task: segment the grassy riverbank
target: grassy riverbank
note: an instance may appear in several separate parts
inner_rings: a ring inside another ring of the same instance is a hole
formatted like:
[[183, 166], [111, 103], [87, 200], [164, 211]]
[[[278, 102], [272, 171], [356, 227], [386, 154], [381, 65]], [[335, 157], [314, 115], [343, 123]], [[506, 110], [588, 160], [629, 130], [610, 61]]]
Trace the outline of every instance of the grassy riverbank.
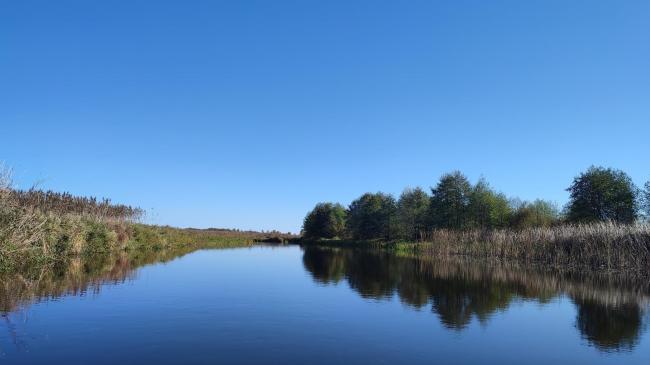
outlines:
[[43, 218], [44, 225], [27, 228], [32, 230], [24, 241], [3, 239], [0, 243], [0, 271], [14, 271], [24, 267], [54, 264], [72, 257], [87, 257], [123, 251], [139, 251], [175, 249], [179, 248], [192, 249], [242, 247], [251, 245], [264, 236], [259, 234], [228, 231], [185, 229], [162, 226], [154, 226], [131, 222], [118, 222], [80, 217], [65, 216]]
[[303, 240], [302, 244], [315, 244], [329, 246], [369, 248], [380, 248], [426, 256], [442, 257], [447, 256], [462, 256], [535, 263], [553, 267], [570, 268], [585, 268], [603, 270], [617, 270], [650, 271], [650, 225], [646, 224], [627, 225], [610, 223], [596, 223], [590, 224], [543, 227], [515, 230], [504, 229], [498, 230], [468, 230], [464, 231], [444, 230], [432, 230], [419, 242], [370, 240], [366, 241], [336, 240]]
[[51, 264], [77, 256], [89, 256], [119, 251], [146, 250], [157, 250], [182, 247], [195, 249], [204, 248], [235, 247], [252, 245], [256, 241], [272, 238], [281, 241], [287, 236], [278, 233], [266, 234], [257, 232], [220, 229], [197, 229], [147, 225], [139, 223], [143, 213], [141, 209], [119, 204], [114, 204], [107, 200], [73, 196], [69, 194], [35, 190], [23, 191], [12, 189], [7, 179], [0, 179], [0, 271], [15, 271], [25, 267]]

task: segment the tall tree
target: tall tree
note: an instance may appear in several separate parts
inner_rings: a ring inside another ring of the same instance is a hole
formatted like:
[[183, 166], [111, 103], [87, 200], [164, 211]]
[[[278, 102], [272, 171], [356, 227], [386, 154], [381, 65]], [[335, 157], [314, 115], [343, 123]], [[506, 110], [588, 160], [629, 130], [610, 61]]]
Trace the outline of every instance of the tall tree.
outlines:
[[469, 198], [471, 191], [471, 186], [468, 180], [462, 173], [456, 171], [442, 176], [436, 187], [432, 189], [432, 194], [430, 202], [430, 209], [429, 216], [431, 224], [434, 228], [439, 228], [462, 229], [467, 227], [469, 222], [468, 208], [469, 206]]
[[429, 205], [429, 197], [423, 189], [418, 187], [414, 189], [407, 188], [403, 191], [397, 203], [397, 217], [399, 234], [401, 238], [410, 239], [417, 239], [422, 231], [426, 228]]
[[304, 220], [303, 227], [303, 235], [307, 238], [329, 238], [342, 237], [345, 231], [346, 209], [338, 203], [318, 203], [313, 210], [308, 213]]
[[576, 177], [571, 185], [567, 190], [570, 194], [570, 200], [567, 207], [568, 219], [573, 222], [613, 221], [623, 223], [633, 223], [637, 216], [637, 189], [627, 174], [619, 170], [592, 166], [585, 172]]
[[348, 210], [348, 218], [347, 225], [349, 233], [354, 239], [390, 239], [395, 238], [396, 223], [395, 221], [396, 203], [394, 198], [390, 195], [382, 193], [366, 193], [351, 203]]
[[511, 210], [508, 200], [504, 194], [498, 193], [491, 188], [485, 179], [481, 178], [476, 185], [472, 187], [469, 195], [468, 212], [469, 225], [473, 227], [484, 228], [498, 228], [507, 226], [510, 220]]

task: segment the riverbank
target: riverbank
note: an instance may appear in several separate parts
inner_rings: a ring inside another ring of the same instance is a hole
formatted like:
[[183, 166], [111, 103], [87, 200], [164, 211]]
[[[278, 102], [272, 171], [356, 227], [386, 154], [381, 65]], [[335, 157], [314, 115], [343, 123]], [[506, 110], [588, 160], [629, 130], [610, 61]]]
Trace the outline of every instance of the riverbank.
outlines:
[[43, 232], [32, 232], [32, 235], [39, 235], [38, 239], [30, 242], [2, 241], [0, 245], [0, 271], [8, 272], [15, 271], [23, 271], [30, 268], [51, 265], [76, 257], [89, 257], [124, 252], [157, 251], [178, 249], [193, 250], [205, 248], [226, 248], [251, 246], [257, 241], [263, 240], [264, 235], [252, 233], [240, 233], [232, 231], [185, 229], [163, 226], [157, 226], [128, 222], [114, 222], [88, 219], [76, 217], [64, 217], [45, 223]]
[[268, 233], [222, 229], [198, 229], [148, 225], [139, 223], [143, 214], [141, 209], [125, 205], [111, 203], [110, 200], [73, 196], [69, 194], [47, 191], [31, 190], [23, 191], [12, 189], [8, 183], [2, 185], [0, 180], [0, 272], [23, 271], [27, 268], [39, 267], [55, 264], [73, 257], [98, 255], [122, 251], [171, 249], [180, 247], [188, 249], [240, 247], [267, 240], [282, 241], [291, 236], [276, 232]]
[[620, 270], [643, 272], [650, 272], [650, 225], [646, 224], [626, 225], [610, 223], [588, 224], [532, 228], [520, 230], [468, 230], [464, 231], [442, 230], [433, 230], [425, 235], [421, 242], [371, 240], [365, 241], [341, 240], [301, 240], [300, 244], [336, 247], [350, 247], [389, 250], [421, 256], [441, 257], [460, 256], [540, 264], [545, 266], [566, 269], [590, 269], [615, 271]]

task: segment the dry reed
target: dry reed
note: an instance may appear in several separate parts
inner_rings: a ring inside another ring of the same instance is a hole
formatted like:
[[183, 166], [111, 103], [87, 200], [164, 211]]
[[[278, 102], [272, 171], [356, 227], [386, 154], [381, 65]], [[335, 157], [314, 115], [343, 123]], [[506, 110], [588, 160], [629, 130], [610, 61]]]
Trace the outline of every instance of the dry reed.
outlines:
[[515, 259], [527, 262], [537, 262], [549, 265], [566, 267], [583, 266], [594, 268], [613, 270], [627, 269], [644, 270], [650, 269], [650, 224], [625, 225], [605, 222], [600, 223], [577, 225], [565, 225], [550, 227], [531, 228], [520, 230], [476, 230], [462, 231], [436, 230], [424, 233], [421, 243], [417, 244], [419, 250], [431, 255], [462, 255], [503, 259]]

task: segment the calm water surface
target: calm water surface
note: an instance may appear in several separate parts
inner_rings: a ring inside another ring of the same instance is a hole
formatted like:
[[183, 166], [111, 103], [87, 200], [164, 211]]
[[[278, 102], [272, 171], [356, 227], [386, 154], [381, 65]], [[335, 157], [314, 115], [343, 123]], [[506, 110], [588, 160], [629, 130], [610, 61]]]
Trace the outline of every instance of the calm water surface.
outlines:
[[417, 260], [381, 253], [337, 249], [263, 246], [250, 248], [200, 251], [178, 256], [176, 252], [99, 258], [86, 261], [75, 261], [58, 269], [0, 278], [0, 364], [333, 364], [432, 364], [650, 364], [650, 339], [647, 333], [649, 283], [623, 277], [553, 275], [520, 268], [466, 261], [442, 262]]

